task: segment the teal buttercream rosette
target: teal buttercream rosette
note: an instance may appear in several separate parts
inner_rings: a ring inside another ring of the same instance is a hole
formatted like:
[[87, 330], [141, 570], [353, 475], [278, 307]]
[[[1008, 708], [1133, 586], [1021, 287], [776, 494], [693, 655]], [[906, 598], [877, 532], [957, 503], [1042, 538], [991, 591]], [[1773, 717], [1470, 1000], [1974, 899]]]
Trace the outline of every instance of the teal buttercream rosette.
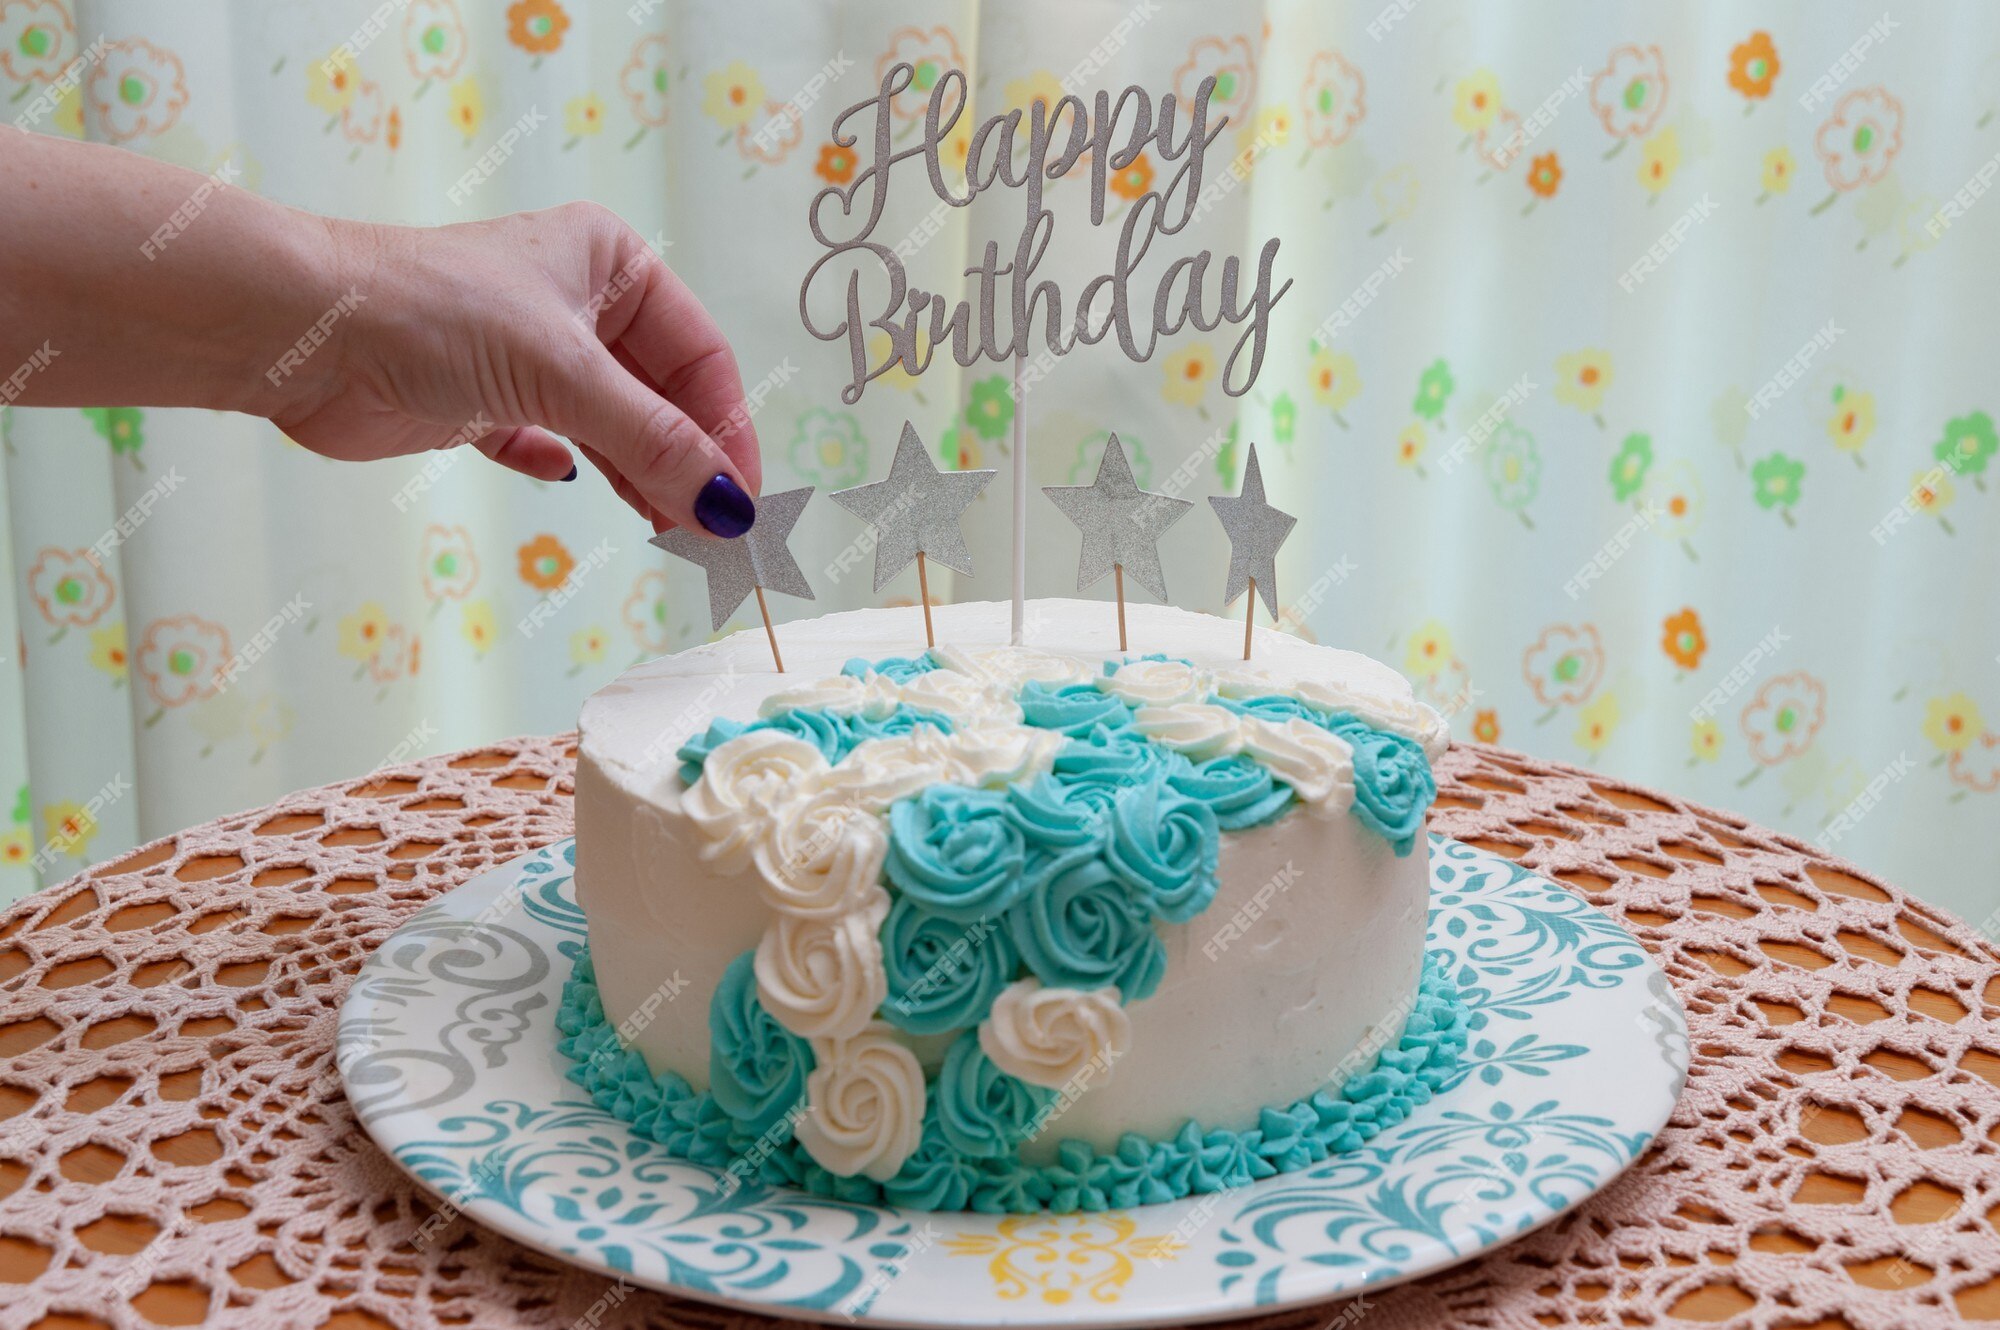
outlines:
[[1220, 834], [1216, 813], [1205, 804], [1176, 790], [1165, 773], [1157, 773], [1118, 794], [1111, 808], [1109, 837], [1103, 856], [1112, 873], [1160, 920], [1171, 923], [1187, 923], [1205, 910], [1216, 894]]
[[1096, 729], [1117, 730], [1132, 726], [1132, 708], [1121, 699], [1090, 684], [1052, 685], [1032, 680], [1024, 686], [1018, 697], [1025, 724], [1082, 739]]
[[710, 1003], [710, 1090], [715, 1105], [754, 1135], [763, 1133], [805, 1100], [805, 1080], [814, 1063], [808, 1042], [785, 1029], [759, 1002], [753, 966], [754, 952], [744, 952], [726, 968]]
[[1003, 913], [1026, 889], [1027, 844], [1020, 828], [1009, 815], [1006, 795], [998, 791], [940, 784], [894, 804], [889, 812], [890, 841], [885, 873], [895, 889], [955, 923], [968, 924]]
[[927, 908], [911, 895], [898, 895], [881, 929], [881, 948], [887, 980], [887, 998], [880, 1012], [888, 1021], [913, 1034], [933, 1035], [976, 1026], [985, 1018], [995, 998], [1013, 980], [1021, 962], [1018, 951], [1000, 920], [982, 920], [967, 927]]
[[1055, 1100], [1055, 1091], [1026, 1083], [998, 1068], [982, 1049], [976, 1032], [968, 1029], [953, 1042], [931, 1087], [940, 1133], [960, 1153], [971, 1158], [999, 1158], [1010, 1154], [1037, 1129], [1041, 1113]]
[[1119, 877], [1102, 856], [1082, 860], [1049, 877], [1009, 910], [1005, 921], [1028, 969], [1046, 986], [1088, 990], [1116, 986], [1124, 1003], [1141, 1000], [1156, 990], [1166, 968], [1166, 950], [1155, 928], [1148, 903]]

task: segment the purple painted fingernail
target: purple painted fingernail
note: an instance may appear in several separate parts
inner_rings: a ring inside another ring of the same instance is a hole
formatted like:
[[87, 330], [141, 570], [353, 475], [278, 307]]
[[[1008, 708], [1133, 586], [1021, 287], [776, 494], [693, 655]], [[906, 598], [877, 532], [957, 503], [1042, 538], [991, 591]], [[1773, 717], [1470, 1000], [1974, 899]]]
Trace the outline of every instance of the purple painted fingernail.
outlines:
[[727, 539], [740, 537], [752, 528], [755, 518], [754, 500], [727, 474], [717, 474], [703, 486], [694, 503], [694, 513], [701, 525], [714, 535]]
[[564, 482], [571, 482], [575, 480], [579, 473], [577, 465], [573, 463], [566, 475], [560, 479]]

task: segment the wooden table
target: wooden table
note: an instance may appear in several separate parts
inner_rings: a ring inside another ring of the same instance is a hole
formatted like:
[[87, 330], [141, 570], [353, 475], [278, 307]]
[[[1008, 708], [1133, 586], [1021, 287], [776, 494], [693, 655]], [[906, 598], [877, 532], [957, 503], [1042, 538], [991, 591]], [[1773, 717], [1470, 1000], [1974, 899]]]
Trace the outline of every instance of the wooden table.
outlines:
[[[475, 874], [572, 832], [573, 735], [426, 760], [361, 783], [310, 791], [179, 834], [26, 900], [0, 914], [0, 1327], [213, 1325], [573, 1327], [610, 1285], [457, 1219], [441, 1242], [411, 1242], [433, 1207], [355, 1126], [331, 1060], [335, 1013], [364, 956], [419, 906]], [[1367, 1300], [1369, 1326], [1735, 1323], [1868, 1329], [2000, 1319], [2000, 969], [1993, 946], [1956, 920], [1807, 845], [1712, 811], [1505, 750], [1460, 744], [1442, 760], [1435, 830], [1514, 858], [1619, 914], [1667, 969], [1689, 1011], [1695, 1068], [1674, 1120], [1634, 1170], [1562, 1221], [1482, 1259]], [[644, 1292], [605, 1311], [599, 1325], [741, 1326], [771, 1323]], [[1267, 1318], [1269, 1326], [1324, 1326], [1335, 1308]]]

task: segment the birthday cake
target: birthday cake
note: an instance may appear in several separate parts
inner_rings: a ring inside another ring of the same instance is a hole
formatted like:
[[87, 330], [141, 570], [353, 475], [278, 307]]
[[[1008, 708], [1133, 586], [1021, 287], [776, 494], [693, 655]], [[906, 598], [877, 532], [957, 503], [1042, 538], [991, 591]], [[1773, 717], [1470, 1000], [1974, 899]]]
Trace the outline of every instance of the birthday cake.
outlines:
[[1465, 1012], [1447, 974], [1423, 952], [1430, 881], [1424, 823], [1447, 730], [1395, 672], [1369, 659], [1260, 628], [1250, 663], [1235, 624], [1169, 607], [1129, 606], [1131, 652], [1113, 651], [1110, 607], [1094, 601], [1029, 601], [1023, 647], [1010, 646], [1007, 604], [939, 606], [934, 650], [912, 651], [915, 610], [857, 610], [785, 626], [785, 674], [774, 673], [762, 633], [742, 634], [638, 666], [590, 698], [582, 713], [576, 789], [577, 888], [589, 935], [557, 1016], [571, 1079], [640, 1135], [717, 1172], [721, 1186], [795, 1187], [826, 1196], [936, 1210], [1026, 1211], [1120, 1208], [1232, 1188], [1353, 1150], [1426, 1099], [1452, 1074], [1465, 1043]]

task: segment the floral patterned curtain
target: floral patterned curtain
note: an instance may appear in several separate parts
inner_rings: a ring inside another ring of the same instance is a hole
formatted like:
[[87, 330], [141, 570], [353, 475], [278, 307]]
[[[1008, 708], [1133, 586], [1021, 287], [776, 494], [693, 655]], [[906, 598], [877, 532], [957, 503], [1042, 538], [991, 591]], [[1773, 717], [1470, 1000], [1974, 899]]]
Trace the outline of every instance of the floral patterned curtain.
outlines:
[[[2000, 900], [1960, 849], [2000, 808], [2000, 626], [1989, 610], [1996, 551], [1990, 316], [1983, 303], [2000, 209], [1984, 200], [2000, 147], [2000, 10], [1716, 5], [1387, 3], [1378, 7], [1108, 0], [996, 4], [325, 0], [198, 6], [164, 0], [0, 0], [0, 105], [24, 129], [110, 141], [326, 213], [425, 224], [595, 197], [655, 240], [725, 325], [756, 395], [769, 484], [841, 487], [882, 473], [905, 418], [953, 466], [1005, 465], [1014, 402], [991, 365], [884, 378], [844, 407], [845, 353], [802, 335], [797, 288], [816, 252], [804, 222], [811, 194], [861, 168], [828, 127], [897, 60], [917, 65], [920, 88], [895, 105], [905, 143], [940, 68], [968, 67], [979, 113], [1130, 83], [1186, 94], [1213, 73], [1229, 165], [1181, 246], [1239, 255], [1278, 235], [1285, 295], [1261, 378], [1240, 400], [1218, 387], [1218, 340], [1184, 335], [1144, 365], [1097, 347], [1062, 360], [1026, 397], [1034, 484], [1087, 480], [1109, 430], [1126, 442], [1142, 485], [1233, 492], [1245, 443], [1258, 442], [1273, 496], [1303, 518], [1281, 561], [1286, 627], [1387, 658], [1454, 715], [1455, 731], [1648, 781], [1825, 843], [1978, 921]], [[419, 753], [571, 725], [581, 698], [636, 660], [706, 638], [699, 574], [666, 561], [601, 485], [540, 486], [458, 454], [360, 467], [320, 460], [261, 422], [201, 411], [7, 409], [2, 597], [19, 633], [0, 670], [1, 900], [193, 821]], [[881, 233], [908, 237], [912, 282], [956, 292], [968, 257], [1019, 228], [1006, 205], [941, 211], [912, 177]], [[817, 602], [773, 601], [786, 617], [876, 600], [837, 558], [855, 527], [820, 497], [798, 528]], [[1074, 287], [1107, 265], [1116, 226], [1091, 230], [1083, 171], [1049, 187], [1059, 229], [1042, 273]], [[1166, 542], [1175, 603], [1219, 611], [1225, 547], [1201, 510]], [[963, 598], [1006, 594], [1006, 487], [997, 485], [967, 521], [976, 571], [936, 589]], [[1074, 533], [1039, 509], [1030, 589], [1060, 595], [1074, 585]], [[1141, 159], [1111, 179], [1113, 213], [1150, 186], [1156, 163]], [[910, 603], [908, 575], [881, 599]]]

